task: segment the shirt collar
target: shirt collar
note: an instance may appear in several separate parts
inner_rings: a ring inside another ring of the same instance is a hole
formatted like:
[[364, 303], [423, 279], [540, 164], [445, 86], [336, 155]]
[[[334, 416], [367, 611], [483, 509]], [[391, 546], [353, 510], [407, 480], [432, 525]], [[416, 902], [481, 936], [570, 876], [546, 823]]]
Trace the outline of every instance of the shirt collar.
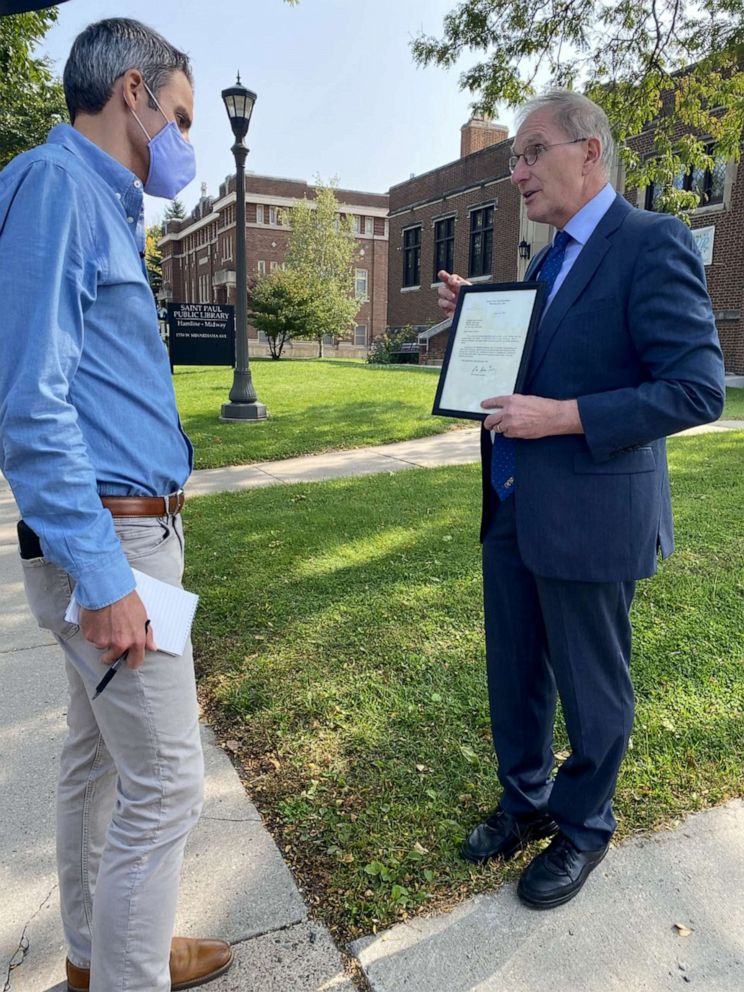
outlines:
[[587, 242], [602, 218], [614, 201], [617, 194], [611, 184], [609, 182], [568, 221], [563, 230], [582, 246]]
[[48, 143], [62, 146], [78, 158], [110, 187], [116, 200], [120, 202], [126, 218], [134, 218], [134, 222], [128, 222], [140, 250], [139, 242], [141, 238], [139, 229], [142, 225], [141, 217], [143, 212], [143, 184], [136, 175], [98, 146], [68, 124], [59, 124], [52, 129], [47, 138]]

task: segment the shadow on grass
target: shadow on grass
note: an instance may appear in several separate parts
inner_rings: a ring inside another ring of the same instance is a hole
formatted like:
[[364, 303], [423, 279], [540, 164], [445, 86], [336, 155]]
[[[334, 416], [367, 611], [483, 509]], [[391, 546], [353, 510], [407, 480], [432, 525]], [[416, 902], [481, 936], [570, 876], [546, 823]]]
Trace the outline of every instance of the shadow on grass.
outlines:
[[215, 467], [228, 464], [247, 464], [333, 450], [340, 450], [407, 440], [444, 433], [453, 426], [449, 419], [430, 416], [430, 407], [412, 403], [406, 408], [399, 399], [387, 399], [381, 396], [359, 403], [352, 398], [334, 399], [332, 404], [315, 403], [305, 407], [299, 413], [292, 408], [290, 398], [278, 399], [269, 408], [269, 419], [260, 425], [223, 424], [218, 421], [219, 407], [217, 396], [223, 401], [226, 397], [221, 387], [209, 386], [203, 392], [215, 394], [215, 409], [213, 413], [182, 413], [182, 422], [185, 430], [192, 437], [200, 467]]
[[[393, 921], [400, 912], [440, 904], [514, 876], [520, 864], [472, 870], [456, 858], [464, 831], [495, 803], [497, 792], [486, 701], [477, 525], [480, 499], [478, 467], [468, 466], [299, 486], [198, 500], [189, 507], [190, 583], [204, 597], [196, 632], [197, 656], [214, 717], [240, 744], [251, 790], [306, 884], [323, 892], [324, 916], [345, 937]], [[634, 744], [622, 772], [617, 804], [624, 832], [648, 827], [744, 790], [741, 764], [744, 686], [741, 657], [743, 551], [738, 536], [743, 474], [735, 468], [739, 448], [727, 434], [672, 442], [673, 481], [684, 546], [652, 583], [641, 583], [634, 613], [636, 644], [633, 665], [639, 695]], [[567, 744], [560, 726], [554, 744], [559, 753]]]

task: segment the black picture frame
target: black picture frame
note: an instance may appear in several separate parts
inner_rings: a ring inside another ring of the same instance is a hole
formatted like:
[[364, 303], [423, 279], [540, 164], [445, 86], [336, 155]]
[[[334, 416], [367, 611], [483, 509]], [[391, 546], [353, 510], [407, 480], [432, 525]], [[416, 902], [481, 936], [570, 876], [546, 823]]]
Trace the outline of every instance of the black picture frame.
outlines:
[[448, 408], [441, 405], [442, 396], [450, 369], [450, 364], [457, 337], [462, 311], [468, 297], [473, 294], [503, 294], [528, 291], [534, 294], [534, 300], [528, 327], [524, 338], [518, 370], [512, 391], [516, 393], [521, 391], [526, 377], [535, 334], [540, 321], [545, 299], [545, 283], [534, 281], [504, 283], [486, 283], [462, 286], [458, 295], [458, 300], [451, 327], [449, 337], [432, 410], [432, 415], [484, 421], [491, 411], [478, 412]]

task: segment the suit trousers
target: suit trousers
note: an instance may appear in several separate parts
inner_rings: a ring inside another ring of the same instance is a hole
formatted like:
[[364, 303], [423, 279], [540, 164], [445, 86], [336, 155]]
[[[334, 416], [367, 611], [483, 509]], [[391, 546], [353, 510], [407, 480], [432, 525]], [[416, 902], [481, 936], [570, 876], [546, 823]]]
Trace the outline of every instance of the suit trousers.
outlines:
[[[64, 655], [69, 687], [68, 732], [61, 755], [57, 810], [57, 856], [64, 933], [71, 963], [90, 970], [90, 992], [169, 992], [169, 956], [184, 847], [189, 830], [197, 822], [202, 803], [203, 769], [191, 645], [180, 658], [151, 652], [137, 671], [122, 666], [103, 693], [93, 701], [94, 690], [106, 670], [99, 661], [101, 653], [63, 616], [73, 587], [69, 575], [44, 558], [23, 561], [27, 596], [38, 623], [54, 633]], [[183, 535], [180, 515], [157, 518], [116, 518], [116, 530], [129, 562], [138, 569], [171, 584], [180, 586], [183, 567]]]
[[[597, 583], [544, 578], [526, 569], [519, 552], [515, 514], [518, 492], [496, 507], [482, 543], [487, 670], [492, 732], [502, 790], [501, 808], [518, 817], [548, 810], [561, 829], [580, 850], [596, 850], [608, 842], [616, 826], [611, 806], [619, 769], [633, 727], [634, 699], [630, 673], [631, 630], [629, 615], [635, 582]], [[557, 698], [561, 701], [571, 752], [553, 778], [553, 731]]]

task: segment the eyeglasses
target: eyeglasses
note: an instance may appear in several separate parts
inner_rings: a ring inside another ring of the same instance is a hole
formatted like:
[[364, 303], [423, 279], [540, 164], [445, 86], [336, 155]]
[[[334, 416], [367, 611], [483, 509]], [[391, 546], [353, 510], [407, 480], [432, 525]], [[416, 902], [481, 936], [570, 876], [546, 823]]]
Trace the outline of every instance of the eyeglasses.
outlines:
[[525, 164], [529, 167], [533, 166], [544, 152], [554, 147], [578, 143], [589, 139], [582, 137], [571, 140], [544, 145], [542, 144], [533, 144], [526, 147], [523, 153], [511, 156], [508, 161], [509, 173], [513, 173], [517, 167], [520, 158], [524, 158]]

